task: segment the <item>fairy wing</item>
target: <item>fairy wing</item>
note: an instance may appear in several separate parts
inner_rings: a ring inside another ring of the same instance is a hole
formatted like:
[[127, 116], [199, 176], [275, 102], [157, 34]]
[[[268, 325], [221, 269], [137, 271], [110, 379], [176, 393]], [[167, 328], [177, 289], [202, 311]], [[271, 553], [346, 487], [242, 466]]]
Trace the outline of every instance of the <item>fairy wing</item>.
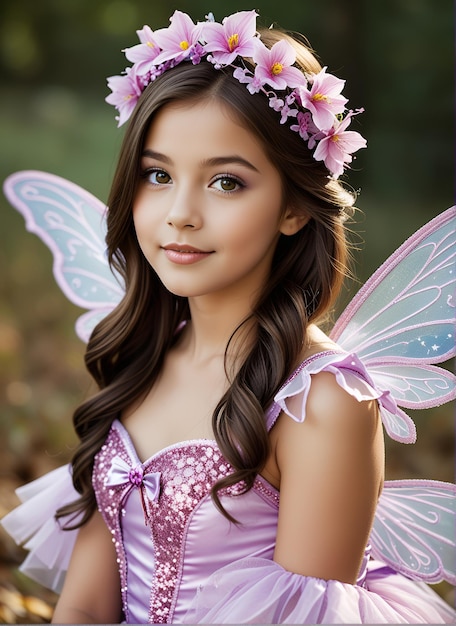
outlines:
[[105, 241], [106, 225], [105, 218], [106, 206], [94, 196], [77, 185], [58, 176], [38, 171], [22, 171], [9, 175], [4, 184], [4, 192], [9, 202], [24, 216], [27, 230], [38, 235], [51, 251], [53, 256], [53, 273], [59, 286], [70, 301], [82, 308], [89, 310], [76, 321], [76, 332], [83, 341], [87, 341], [95, 325], [114, 308], [124, 295], [124, 287], [120, 278], [111, 271], [105, 254], [106, 246]]
[[[365, 365], [378, 388], [389, 391], [398, 405], [407, 408], [418, 409], [438, 406], [456, 397], [456, 378], [452, 373], [434, 365], [449, 359], [456, 354], [455, 334], [456, 314], [456, 207], [452, 207], [429, 222], [408, 239], [371, 277], [356, 295], [337, 321], [331, 333], [331, 338], [347, 351], [356, 353]], [[415, 441], [415, 430], [412, 420], [399, 407], [395, 413], [381, 412], [387, 433], [396, 440], [408, 443]]]
[[456, 513], [455, 509], [456, 495], [456, 488], [453, 484], [429, 480], [399, 480], [385, 482], [384, 489], [379, 501], [371, 534], [372, 555], [409, 577], [431, 583], [436, 583], [445, 579], [452, 584], [456, 584], [455, 564], [456, 560]]

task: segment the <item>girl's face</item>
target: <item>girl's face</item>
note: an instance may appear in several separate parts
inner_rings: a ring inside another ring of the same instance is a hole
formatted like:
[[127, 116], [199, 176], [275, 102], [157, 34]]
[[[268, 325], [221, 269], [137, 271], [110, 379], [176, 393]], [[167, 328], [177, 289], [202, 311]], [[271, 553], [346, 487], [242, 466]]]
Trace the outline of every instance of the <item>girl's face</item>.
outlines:
[[167, 105], [156, 115], [147, 135], [141, 161], [141, 178], [133, 208], [133, 217], [139, 243], [145, 256], [167, 289], [176, 295], [192, 298], [211, 295], [235, 298], [246, 297], [251, 302], [268, 277], [276, 244], [281, 232], [292, 234], [294, 218], [283, 210], [281, 178], [252, 133], [234, 121], [223, 106], [214, 100], [189, 105]]

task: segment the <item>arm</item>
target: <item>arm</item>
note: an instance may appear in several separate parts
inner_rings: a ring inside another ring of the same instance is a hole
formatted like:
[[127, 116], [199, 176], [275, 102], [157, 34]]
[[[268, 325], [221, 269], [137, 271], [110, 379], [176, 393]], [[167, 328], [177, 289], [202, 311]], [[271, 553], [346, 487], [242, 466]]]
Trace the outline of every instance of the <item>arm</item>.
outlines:
[[276, 459], [280, 474], [280, 504], [277, 537], [274, 560], [289, 571], [311, 577], [355, 583], [373, 520], [377, 501], [382, 486], [384, 461], [382, 431], [376, 401], [359, 402], [339, 387], [333, 375], [325, 371], [313, 376], [306, 408], [306, 419], [299, 424], [283, 413], [275, 426]]
[[119, 623], [121, 618], [121, 606], [120, 585], [114, 545], [110, 534], [98, 510], [86, 525], [80, 529], [65, 580], [64, 586], [53, 616], [53, 623]]

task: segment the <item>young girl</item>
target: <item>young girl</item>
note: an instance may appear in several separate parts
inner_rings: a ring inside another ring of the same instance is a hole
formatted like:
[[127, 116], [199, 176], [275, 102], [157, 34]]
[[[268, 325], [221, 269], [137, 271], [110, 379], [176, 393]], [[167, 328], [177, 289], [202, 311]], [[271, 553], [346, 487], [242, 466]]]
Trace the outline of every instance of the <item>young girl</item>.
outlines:
[[388, 393], [376, 390], [362, 363], [329, 339], [319, 327], [332, 308], [346, 273], [347, 255], [344, 222], [355, 200], [336, 179], [366, 141], [348, 126], [355, 112], [346, 110], [341, 81], [323, 70], [305, 45], [276, 29], [257, 31], [254, 11], [196, 25], [184, 13], [176, 12], [168, 29], [139, 31], [141, 43], [126, 52], [134, 65], [125, 75], [109, 79], [113, 94], [107, 99], [119, 109], [119, 125], [130, 117], [109, 201], [107, 241], [110, 264], [125, 278], [125, 298], [95, 329], [87, 347], [86, 364], [100, 391], [76, 410], [73, 423], [81, 441], [72, 461], [72, 481], [77, 492], [66, 492], [56, 516], [66, 535], [78, 534], [53, 620], [58, 623], [300, 623], [453, 622], [455, 614], [434, 592], [370, 558], [369, 538], [384, 477], [383, 439], [379, 408], [388, 406]]

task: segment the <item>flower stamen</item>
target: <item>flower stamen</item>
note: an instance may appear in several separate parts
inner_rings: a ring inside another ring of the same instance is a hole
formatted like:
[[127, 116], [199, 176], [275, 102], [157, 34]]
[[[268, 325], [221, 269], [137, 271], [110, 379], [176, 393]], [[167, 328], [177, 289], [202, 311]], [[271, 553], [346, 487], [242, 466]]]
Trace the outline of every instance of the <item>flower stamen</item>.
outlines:
[[277, 75], [281, 74], [283, 70], [283, 66], [281, 63], [277, 62], [273, 64], [271, 68], [271, 72], [273, 75]]
[[314, 101], [319, 102], [324, 101], [330, 104], [331, 100], [330, 99], [327, 95], [320, 93], [316, 93], [310, 98]]
[[182, 50], [187, 50], [189, 47], [189, 42], [185, 40], [182, 40], [179, 45]]
[[228, 46], [231, 53], [239, 44], [239, 35], [236, 33], [228, 37]]

